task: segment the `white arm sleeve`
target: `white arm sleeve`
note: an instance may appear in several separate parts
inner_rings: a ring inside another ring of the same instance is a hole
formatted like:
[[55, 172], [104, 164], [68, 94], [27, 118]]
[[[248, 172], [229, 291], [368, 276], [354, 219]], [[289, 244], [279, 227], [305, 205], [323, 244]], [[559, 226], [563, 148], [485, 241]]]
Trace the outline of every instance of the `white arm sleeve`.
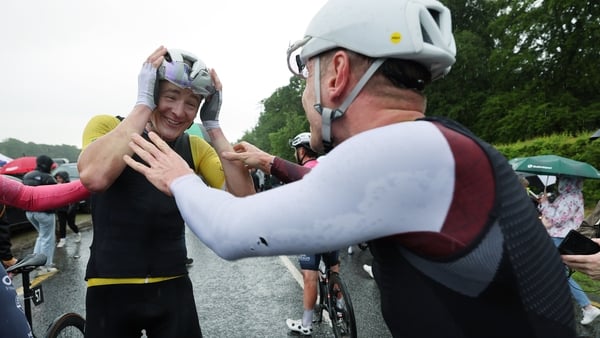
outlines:
[[394, 234], [413, 231], [440, 231], [452, 199], [455, 180], [453, 156], [446, 140], [438, 129], [430, 122], [405, 122], [364, 132], [349, 139], [320, 159], [320, 164], [301, 180], [250, 196], [239, 198], [223, 191], [206, 187], [196, 175], [189, 175], [176, 179], [170, 186], [182, 215], [190, 229], [210, 248], [223, 258], [231, 260], [245, 257], [332, 251], [353, 244]]

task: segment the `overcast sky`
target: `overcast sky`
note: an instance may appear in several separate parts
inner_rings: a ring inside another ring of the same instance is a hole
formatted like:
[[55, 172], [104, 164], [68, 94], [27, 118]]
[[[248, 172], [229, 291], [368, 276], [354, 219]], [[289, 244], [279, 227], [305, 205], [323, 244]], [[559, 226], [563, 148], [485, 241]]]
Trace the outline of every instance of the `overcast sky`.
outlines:
[[195, 54], [217, 72], [224, 86], [221, 124], [229, 140], [233, 142], [255, 126], [262, 108], [260, 101], [270, 96], [277, 88], [287, 85], [291, 75], [286, 66], [286, 50], [288, 45], [301, 38], [311, 18], [326, 0], [291, 1], [285, 0], [217, 0], [207, 1], [110, 0], [96, 1], [72, 0], [32, 0], [28, 1], [3, 1], [0, 7], [1, 78], [0, 85], [0, 140], [15, 138], [22, 141], [55, 145], [66, 144], [81, 147], [81, 132], [89, 119], [97, 114], [127, 115], [135, 103], [137, 92], [137, 76], [143, 62], [159, 45], [187, 50]]

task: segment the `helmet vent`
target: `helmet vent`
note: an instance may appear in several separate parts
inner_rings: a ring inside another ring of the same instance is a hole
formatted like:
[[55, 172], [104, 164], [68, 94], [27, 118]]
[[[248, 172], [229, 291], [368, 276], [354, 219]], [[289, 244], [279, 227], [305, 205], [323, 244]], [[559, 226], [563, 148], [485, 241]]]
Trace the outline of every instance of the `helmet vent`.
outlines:
[[428, 9], [428, 11], [436, 23], [439, 28], [440, 25], [440, 12], [432, 9]]
[[420, 25], [421, 29], [423, 40], [425, 43], [432, 44], [433, 42], [431, 38], [427, 32], [427, 31], [422, 24], [421, 27]]

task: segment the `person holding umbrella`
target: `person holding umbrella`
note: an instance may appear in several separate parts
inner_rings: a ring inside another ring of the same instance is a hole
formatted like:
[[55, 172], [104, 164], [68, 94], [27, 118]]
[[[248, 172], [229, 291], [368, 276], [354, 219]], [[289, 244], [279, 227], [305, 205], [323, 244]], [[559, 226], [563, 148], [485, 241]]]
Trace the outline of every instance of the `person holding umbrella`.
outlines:
[[[539, 208], [543, 223], [557, 248], [571, 229], [577, 229], [584, 219], [584, 202], [582, 190], [583, 184], [583, 179], [578, 177], [570, 176], [558, 176], [558, 195], [553, 202], [549, 202], [546, 194], [541, 195]], [[579, 322], [583, 325], [589, 325], [594, 319], [600, 315], [600, 309], [592, 305], [590, 300], [587, 295], [573, 279], [569, 276], [569, 286], [572, 294], [575, 300], [580, 306], [583, 312], [583, 319]]]

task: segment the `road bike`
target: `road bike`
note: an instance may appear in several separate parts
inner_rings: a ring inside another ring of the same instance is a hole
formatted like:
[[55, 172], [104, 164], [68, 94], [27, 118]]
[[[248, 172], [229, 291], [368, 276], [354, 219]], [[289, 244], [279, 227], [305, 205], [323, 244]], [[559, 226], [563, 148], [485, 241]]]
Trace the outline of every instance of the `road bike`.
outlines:
[[[47, 259], [45, 255], [41, 254], [30, 254], [14, 265], [5, 270], [9, 273], [16, 274], [20, 273], [22, 275], [23, 293], [25, 315], [33, 332], [33, 327], [31, 309], [31, 301], [36, 305], [43, 303], [44, 299], [41, 284], [32, 287], [30, 283], [30, 272], [39, 267], [45, 265]], [[70, 312], [63, 314], [55, 319], [49, 326], [45, 333], [44, 337], [48, 338], [69, 337], [75, 338], [80, 337], [84, 337], [85, 323], [85, 319], [77, 313]]]
[[314, 321], [321, 323], [323, 319], [323, 312], [327, 313], [332, 326], [333, 331], [335, 338], [357, 338], [356, 324], [353, 307], [348, 289], [338, 273], [333, 271], [321, 260], [319, 267], [319, 277], [318, 282], [319, 300], [315, 307], [316, 320]]

